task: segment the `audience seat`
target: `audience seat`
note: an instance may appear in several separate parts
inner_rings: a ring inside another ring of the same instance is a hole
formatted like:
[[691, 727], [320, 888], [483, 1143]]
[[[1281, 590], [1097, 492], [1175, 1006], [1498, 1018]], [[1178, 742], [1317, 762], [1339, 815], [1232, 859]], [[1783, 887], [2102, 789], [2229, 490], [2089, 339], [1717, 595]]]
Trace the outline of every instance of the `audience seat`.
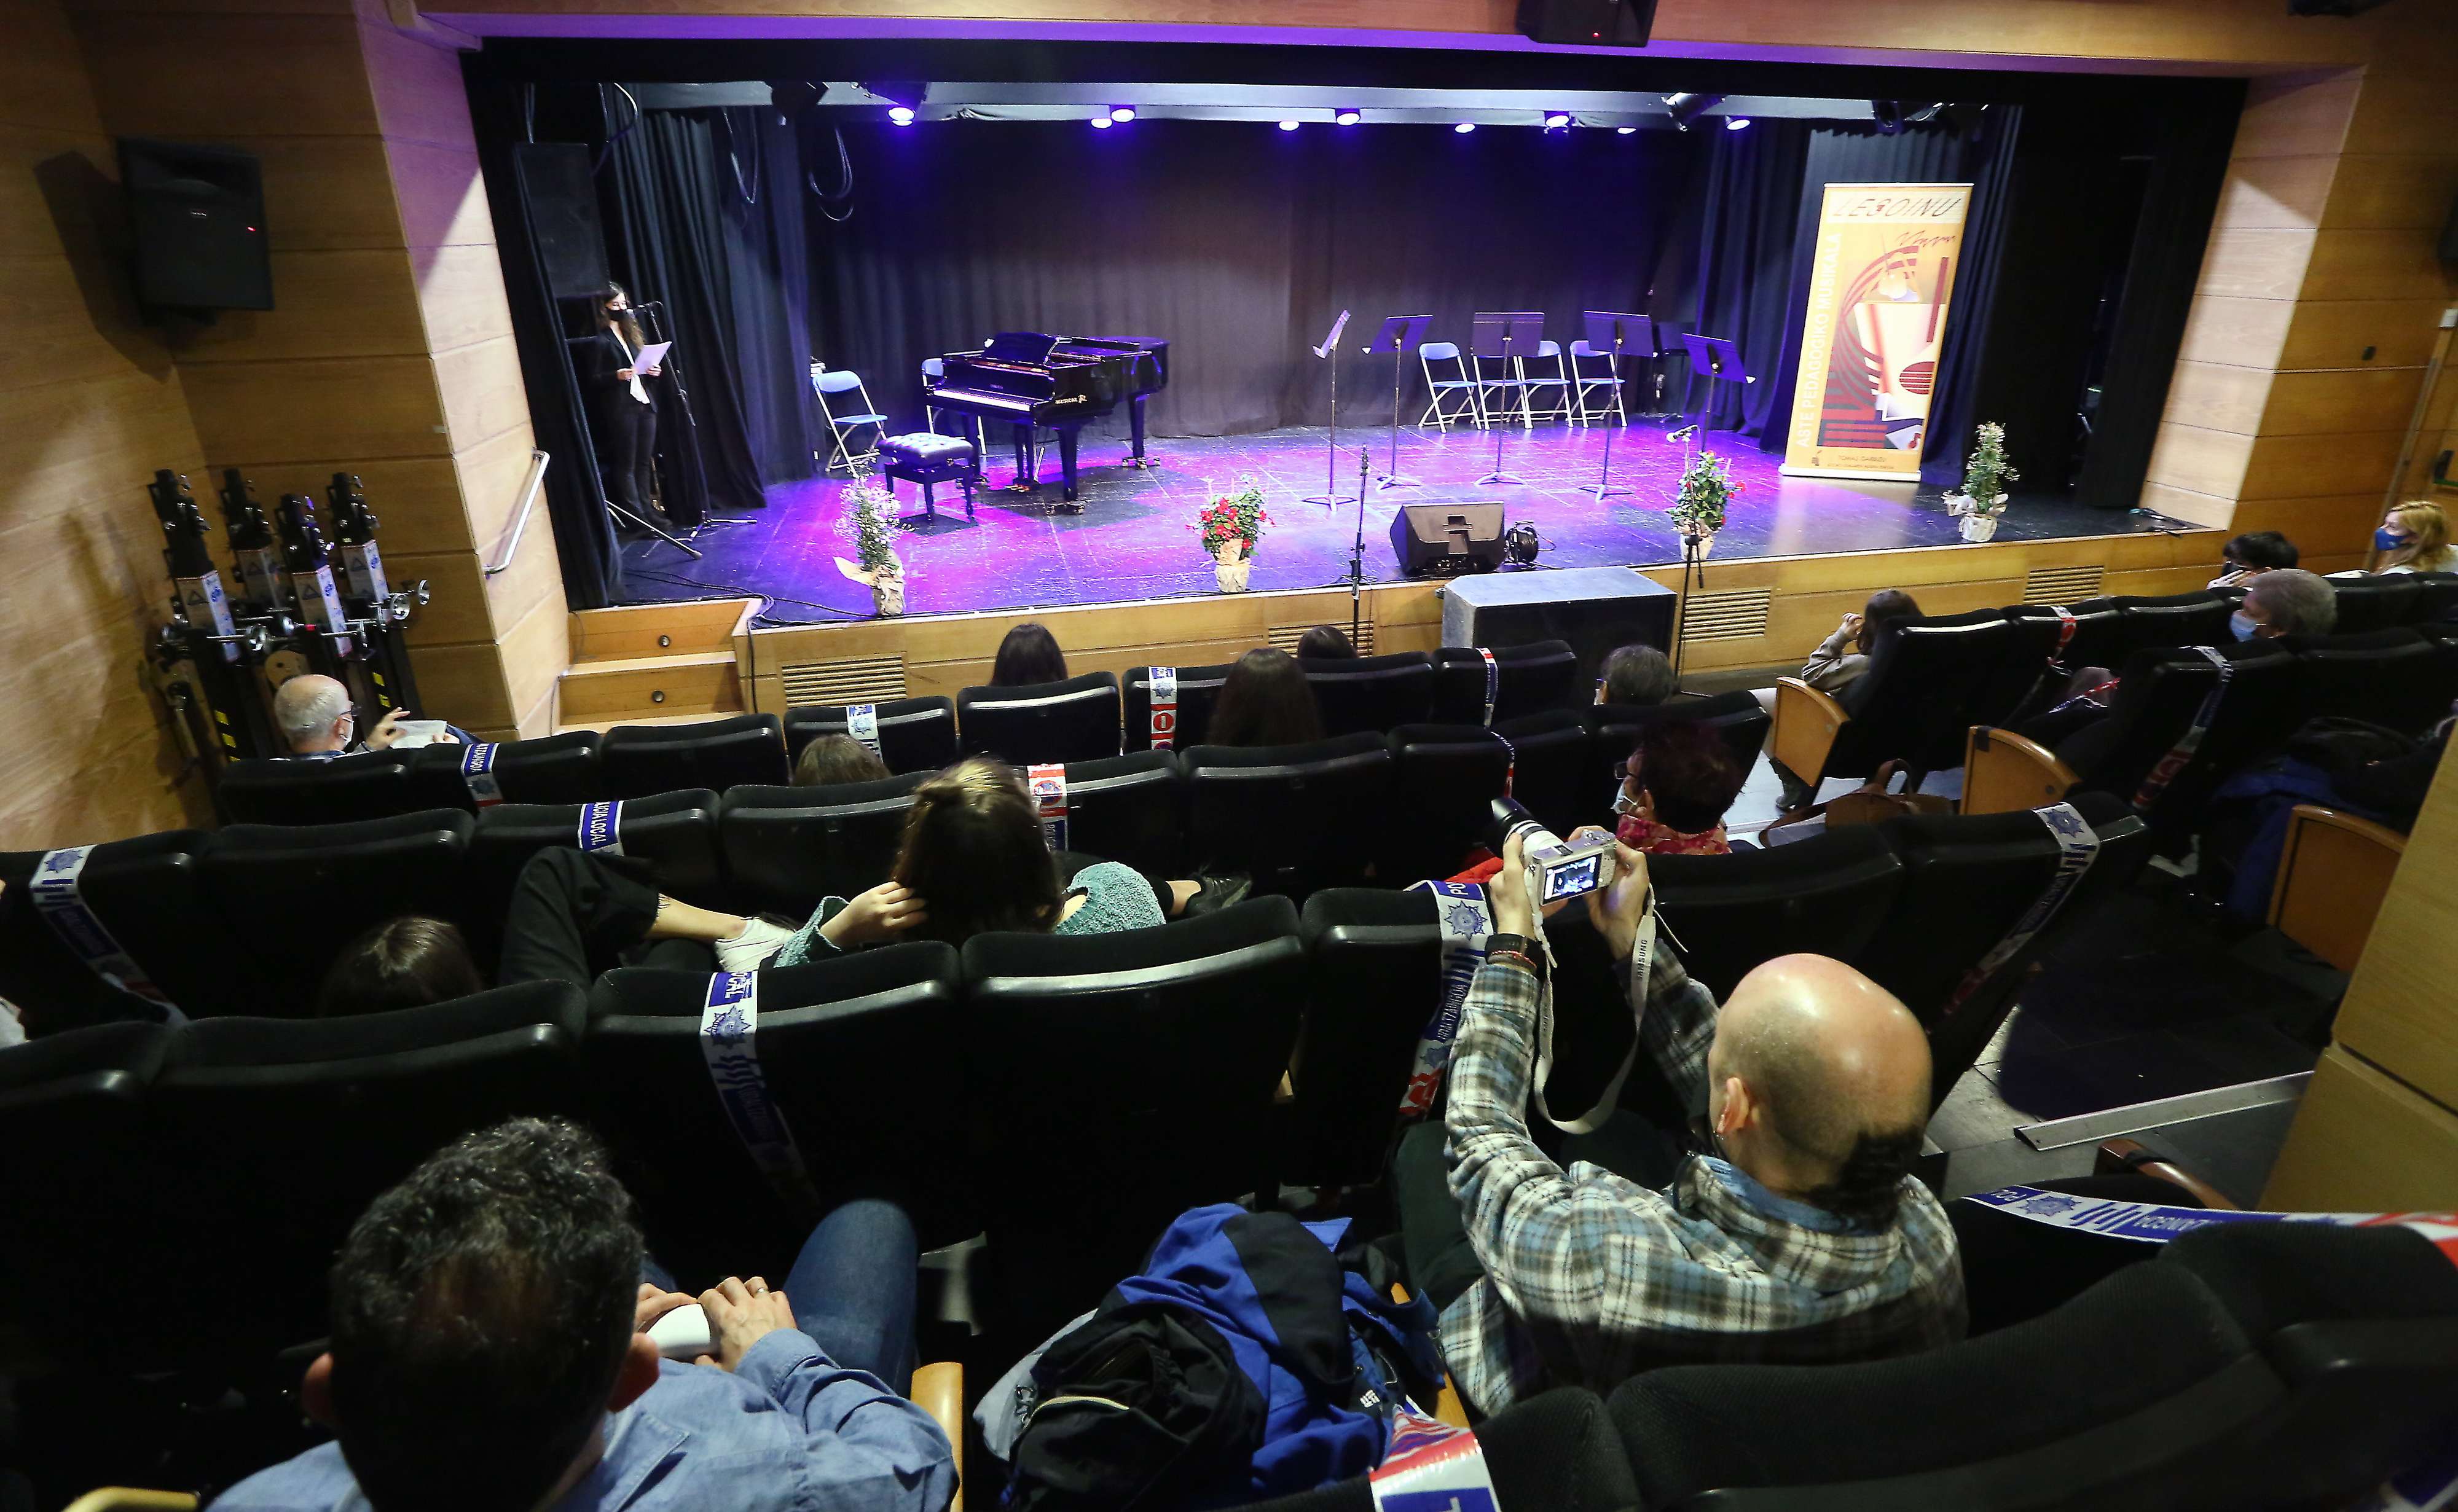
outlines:
[[[204, 830], [176, 830], [104, 842], [92, 849], [80, 876], [80, 894], [98, 920], [153, 982], [185, 1011], [219, 997], [223, 977], [222, 957], [231, 942], [216, 937], [194, 948], [188, 925], [205, 906], [197, 859], [212, 839]], [[33, 903], [28, 889], [45, 852], [0, 853], [0, 996], [20, 1006], [30, 1036], [118, 1020], [159, 1022], [161, 1008], [103, 981], [68, 945]]]
[[[1203, 742], [1219, 688], [1235, 664], [1177, 667], [1176, 730], [1170, 747], [1182, 752]], [[1151, 667], [1133, 668], [1123, 681], [1122, 749], [1129, 753], [1152, 749], [1151, 712]]]
[[570, 984], [531, 982], [424, 1007], [328, 1020], [232, 1017], [193, 1024], [177, 1032], [153, 1088], [150, 1108], [166, 1183], [156, 1220], [178, 1234], [178, 1268], [217, 1330], [256, 1344], [282, 1347], [320, 1337], [329, 1329], [324, 1274], [346, 1232], [368, 1203], [449, 1140], [513, 1116], [580, 1114], [577, 1050], [587, 1014], [584, 995]]
[[1874, 643], [1867, 671], [1833, 695], [1794, 677], [1779, 678], [1771, 738], [1773, 758], [1805, 784], [1815, 787], [1825, 777], [1867, 777], [1887, 760], [1900, 760], [1913, 776], [1951, 768], [1961, 757], [1967, 729], [1973, 722], [1995, 722], [1979, 716], [1980, 699], [1997, 685], [1997, 670], [2015, 651], [2015, 628], [1995, 609], [1955, 615], [1900, 620], [1885, 625]]
[[[2058, 744], [2054, 755], [2073, 770], [2080, 786], [2132, 798], [2154, 768], [2186, 734], [2218, 675], [2212, 662], [2192, 649], [2156, 649], [2136, 652], [2118, 669], [2121, 676], [2107, 715], [2093, 726]], [[2288, 653], [2268, 642], [2253, 642], [2254, 654], [2284, 657]]]
[[2148, 804], [2140, 805], [2163, 854], [2177, 854], [2186, 843], [2213, 792], [2230, 774], [2280, 748], [2314, 711], [2321, 694], [2319, 667], [2273, 643], [2249, 642], [2218, 649], [2235, 671], [2198, 746], [2174, 777]]
[[[1475, 1503], [1518, 1512], [1614, 1512], [1639, 1506], [1628, 1460], [1605, 1405], [1593, 1394], [1579, 1388], [1557, 1388], [1514, 1403], [1475, 1425], [1477, 1443], [1495, 1492], [1491, 1502]], [[1302, 1493], [1248, 1504], [1244, 1512], [1380, 1512], [1385, 1506], [1417, 1512], [1416, 1502], [1377, 1502], [1369, 1478], [1360, 1476]], [[1434, 1509], [1452, 1504], [1446, 1496], [1427, 1505]]]
[[2016, 605], [2005, 610], [2008, 619], [2018, 626], [2044, 622], [2049, 626], [2047, 651], [2070, 673], [2091, 666], [2104, 666], [2114, 670], [2122, 664], [2134, 644], [2118, 598], [2099, 597], [2063, 606], [2074, 620], [2073, 633], [2066, 637], [2062, 652], [2056, 646], [2064, 628], [2055, 605]]
[[2357, 718], [2415, 735], [2449, 714], [2452, 698], [2458, 695], [2458, 648], [2428, 640], [2411, 629], [2394, 628], [2320, 637], [2288, 636], [2282, 641], [2309, 669], [2310, 700], [2304, 711], [2307, 717], [2330, 715]]
[[2158, 596], [2120, 595], [2112, 600], [2119, 611], [2124, 628], [2122, 644], [2115, 660], [2099, 663], [2115, 669], [2135, 651], [2205, 645], [2222, 647], [2233, 643], [2229, 621], [2241, 597], [2242, 590], [2206, 590]]
[[[526, 804], [580, 804], [618, 796], [608, 790], [599, 767], [600, 735], [583, 729], [547, 737], [504, 742], [497, 747], [490, 771], [500, 788], [503, 802]], [[407, 800], [396, 813], [440, 808], [475, 809], [462, 767], [469, 747], [456, 744], [425, 747], [411, 753]]]
[[[0, 1375], [34, 1377], [61, 1367], [111, 1369], [160, 1365], [165, 1336], [182, 1325], [164, 1285], [177, 1277], [184, 1250], [200, 1236], [166, 1221], [145, 1129], [145, 1098], [174, 1034], [159, 1025], [118, 1023], [64, 1030], [0, 1052]], [[102, 1305], [103, 1297], [146, 1298], [142, 1306]]]
[[[643, 870], [661, 893], [704, 907], [725, 909], [731, 901], [723, 868], [719, 838], [719, 797], [701, 789], [622, 801], [616, 816], [623, 862]], [[473, 901], [471, 942], [483, 961], [492, 960], [501, 945], [501, 929], [524, 866], [539, 851], [556, 847], [576, 848], [584, 806], [507, 803], [480, 812], [468, 845], [468, 881]]]
[[[2052, 611], [2045, 617], [2010, 610], [2002, 611], [2010, 631], [2004, 653], [1978, 684], [1968, 712], [1975, 722], [1996, 723], [2010, 722], [2041, 693], [2044, 680], [2052, 680], [2060, 691], [2067, 678], [2052, 674], [2049, 664], [2055, 658], [2063, 627]], [[2077, 619], [2075, 638], [2080, 637], [2080, 623]], [[2061, 662], [2064, 666], [2088, 665]]]
[[1120, 682], [1115, 673], [1094, 672], [1061, 681], [1007, 687], [976, 687], [961, 690], [957, 701], [961, 741], [966, 755], [989, 755], [1017, 765], [1085, 761], [1120, 754]]
[[1146, 751], [1067, 765], [1069, 831], [1066, 849], [1134, 866], [1148, 873], [1175, 877], [1186, 875], [1182, 837], [1184, 797], [1178, 758], [1172, 751]]
[[1559, 710], [1522, 716], [1497, 725], [1495, 731], [1513, 748], [1512, 796], [1552, 830], [1565, 837], [1581, 824], [1610, 824], [1612, 789], [1590, 786], [1592, 746], [1581, 715], [1576, 710]]
[[1378, 871], [1397, 886], [1421, 879], [1443, 879], [1458, 873], [1489, 826], [1491, 799], [1501, 795], [1511, 751], [1496, 732], [1472, 724], [1404, 724], [1390, 733], [1391, 779], [1378, 809], [1380, 838]]
[[1556, 639], [1489, 649], [1495, 661], [1494, 703], [1489, 720], [1485, 714], [1487, 666], [1477, 648], [1446, 647], [1436, 652], [1437, 678], [1432, 722], [1455, 724], [1492, 724], [1538, 713], [1579, 708], [1593, 696], [1593, 689], [1581, 675], [1576, 653], [1567, 641]]
[[604, 792], [610, 797], [641, 797], [667, 792], [702, 789], [722, 792], [737, 785], [784, 784], [789, 777], [779, 717], [773, 714], [744, 714], [724, 718], [677, 725], [616, 725], [606, 734], [599, 755]]
[[1588, 776], [1582, 779], [1582, 793], [1593, 792], [1599, 801], [1610, 797], [1621, 779], [1617, 775], [1646, 728], [1655, 723], [1684, 720], [1705, 722], [1722, 736], [1744, 777], [1755, 768], [1773, 719], [1753, 692], [1743, 689], [1703, 697], [1678, 697], [1658, 706], [1592, 704], [1581, 712], [1592, 740]]
[[2346, 635], [2409, 625], [2418, 619], [2424, 597], [2423, 586], [2413, 573], [2328, 579], [2335, 594], [2336, 611], [2334, 634]]
[[1848, 1364], [1679, 1366], [1635, 1377], [1610, 1398], [1644, 1507], [1669, 1512], [1743, 1509], [1828, 1512], [1886, 1506], [1948, 1506], [1981, 1512], [2059, 1506], [2198, 1512], [2346, 1503], [2446, 1444], [2447, 1422], [2458, 1389], [2458, 1274], [2428, 1242], [2411, 1231], [2309, 1225], [2222, 1225], [2182, 1235], [2154, 1261], [2126, 1267], [2051, 1314], [1945, 1349], [1890, 1360]]
[[[954, 702], [943, 695], [892, 700], [874, 705], [881, 756], [892, 774], [936, 771], [957, 761], [959, 754]], [[789, 762], [799, 761], [804, 747], [821, 735], [850, 733], [846, 705], [789, 707], [783, 728]]]
[[886, 880], [898, 853], [912, 793], [929, 775], [916, 772], [871, 782], [817, 787], [739, 787], [723, 795], [719, 808], [719, 833], [729, 888], [739, 909], [804, 921], [825, 896], [850, 897]]
[[2341, 972], [2354, 973], [2406, 847], [2407, 837], [2373, 820], [2315, 804], [2298, 804], [2291, 810], [2267, 913], [2268, 925]]
[[[333, 757], [329, 759], [243, 759], [230, 763], [216, 787], [216, 800], [230, 823], [327, 824], [390, 817], [414, 810], [410, 787], [414, 753], [385, 750]], [[466, 789], [454, 806], [468, 806]]]
[[965, 1023], [950, 1050], [965, 1059], [965, 1104], [974, 1116], [973, 1177], [1007, 1302], [1001, 1324], [1030, 1343], [1098, 1300], [1109, 1286], [1134, 1271], [1161, 1227], [1186, 1208], [1271, 1191], [1267, 1133], [1275, 1091], [1290, 1061], [1308, 976], [1293, 904], [1267, 897], [1154, 928], [1100, 935], [987, 934], [964, 944]]
[[[821, 1211], [859, 1195], [893, 1197], [913, 1215], [925, 1249], [962, 1240], [977, 1229], [963, 1185], [967, 1095], [958, 1053], [960, 984], [953, 947], [919, 941], [759, 973], [757, 1050], [763, 1082], [799, 1151]], [[699, 1031], [710, 978], [695, 973], [627, 967], [606, 973], [591, 993], [589, 1029], [579, 1050], [596, 1126], [616, 1151], [628, 1186], [639, 1202], [654, 1252], [677, 1275], [705, 1278], [760, 1271], [774, 1278], [789, 1266], [818, 1214], [774, 1188], [744, 1148], [713, 1089]]]
[[1402, 652], [1375, 656], [1303, 660], [1299, 663], [1315, 696], [1326, 735], [1334, 737], [1361, 732], [1386, 733], [1404, 724], [1427, 722], [1432, 715], [1436, 669], [1425, 652]]
[[1302, 918], [1307, 959], [1304, 1014], [1290, 1072], [1293, 1089], [1278, 1172], [1283, 1183], [1313, 1187], [1369, 1185], [1382, 1179], [1421, 1035], [1436, 1015], [1442, 1000], [1442, 936], [1431, 893], [1338, 887], [1318, 892], [1307, 901]]
[[2458, 612], [2458, 572], [2444, 571], [2407, 574], [2408, 580], [2417, 584], [2417, 597], [2412, 607], [2412, 623], [2420, 625], [2444, 620]]
[[1858, 825], [1834, 829], [1790, 843], [1718, 857], [1651, 856], [1648, 866], [1668, 933], [1691, 976], [1708, 985], [1720, 1003], [1746, 971], [1780, 954], [1809, 952], [1855, 962], [1889, 914], [1903, 884], [1903, 869], [1879, 826]]
[[1384, 735], [1362, 732], [1311, 744], [1258, 748], [1197, 747], [1185, 753], [1189, 860], [1206, 872], [1243, 871], [1251, 875], [1255, 891], [1300, 898], [1314, 888], [1363, 881], [1384, 815], [1393, 767]]

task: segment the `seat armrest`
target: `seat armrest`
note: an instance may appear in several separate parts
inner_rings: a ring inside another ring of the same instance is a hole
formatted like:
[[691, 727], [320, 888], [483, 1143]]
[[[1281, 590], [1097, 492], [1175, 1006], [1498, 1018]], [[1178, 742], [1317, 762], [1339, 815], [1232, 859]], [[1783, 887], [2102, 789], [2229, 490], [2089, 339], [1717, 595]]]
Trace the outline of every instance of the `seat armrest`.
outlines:
[[2007, 730], [1976, 724], [1968, 730], [1961, 812], [1969, 816], [2028, 810], [2062, 801], [2078, 783], [2078, 776], [2040, 743]]
[[960, 1362], [943, 1361], [921, 1365], [914, 1373], [908, 1397], [937, 1422], [952, 1447], [959, 1483], [956, 1495], [949, 1504], [949, 1512], [963, 1512], [964, 1502], [963, 1480], [966, 1439], [964, 1368]]
[[1797, 677], [1779, 677], [1777, 681], [1772, 728], [1768, 739], [1769, 755], [1799, 779], [1815, 790], [1838, 735], [1850, 716], [1836, 698]]
[[2158, 1156], [2135, 1139], [2119, 1137], [2101, 1142], [2094, 1159], [2094, 1174], [2134, 1172], [2171, 1183], [2193, 1195], [2207, 1210], [2235, 1211], [2239, 1206], [2215, 1187], [2183, 1167]]
[[2301, 804], [2292, 809], [2277, 872], [2267, 922], [2341, 971], [2354, 971], [2406, 843], [2406, 837], [2378, 822], [2320, 805]]
[[68, 1505], [64, 1512], [194, 1512], [199, 1503], [192, 1494], [119, 1487], [106, 1487], [88, 1492]]

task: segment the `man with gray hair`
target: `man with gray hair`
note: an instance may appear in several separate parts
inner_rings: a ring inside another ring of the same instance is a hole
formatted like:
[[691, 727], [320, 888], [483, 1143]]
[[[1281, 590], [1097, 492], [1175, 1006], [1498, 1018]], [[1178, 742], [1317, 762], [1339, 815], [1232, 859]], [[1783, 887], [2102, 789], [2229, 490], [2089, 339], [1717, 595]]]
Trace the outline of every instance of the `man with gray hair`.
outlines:
[[2336, 622], [2335, 591], [2328, 580], [2308, 570], [2291, 568], [2267, 570], [2250, 580], [2244, 601], [2231, 618], [2231, 631], [2239, 642], [2295, 634], [2316, 635], [2331, 633]]
[[399, 723], [408, 712], [396, 709], [386, 714], [363, 743], [354, 743], [355, 713], [345, 686], [332, 677], [312, 673], [294, 676], [281, 685], [272, 700], [275, 722], [293, 758], [323, 760], [356, 751], [384, 750], [406, 735]]

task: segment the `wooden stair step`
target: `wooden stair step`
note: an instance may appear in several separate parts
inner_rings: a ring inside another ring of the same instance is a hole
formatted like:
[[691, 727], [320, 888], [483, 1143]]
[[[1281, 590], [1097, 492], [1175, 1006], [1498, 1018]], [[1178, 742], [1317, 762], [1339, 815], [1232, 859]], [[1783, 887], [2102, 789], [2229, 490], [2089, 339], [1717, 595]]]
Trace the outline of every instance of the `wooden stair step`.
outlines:
[[577, 663], [562, 676], [559, 691], [559, 721], [569, 727], [615, 716], [692, 715], [739, 712], [744, 704], [736, 661], [730, 651], [607, 659]]

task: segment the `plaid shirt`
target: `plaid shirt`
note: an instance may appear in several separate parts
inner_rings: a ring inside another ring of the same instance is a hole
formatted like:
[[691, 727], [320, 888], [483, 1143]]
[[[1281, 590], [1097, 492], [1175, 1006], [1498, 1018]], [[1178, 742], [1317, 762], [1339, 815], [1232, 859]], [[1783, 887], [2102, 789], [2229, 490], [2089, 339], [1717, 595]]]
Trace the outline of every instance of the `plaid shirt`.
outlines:
[[[1467, 1399], [1488, 1414], [1548, 1386], [1574, 1383], [1603, 1392], [1646, 1368], [1676, 1362], [1813, 1362], [1890, 1357], [1945, 1345], [1961, 1337], [1967, 1316], [1955, 1236], [1937, 1199], [1910, 1175], [1893, 1225], [1882, 1232], [1857, 1232], [1825, 1212], [1777, 1195], [1724, 1161], [1692, 1155], [1664, 1191], [1651, 1191], [1587, 1162], [1564, 1170], [1533, 1145], [1525, 1125], [1540, 984], [1521, 965], [1492, 961], [1474, 977], [1450, 1066], [1447, 1147], [1451, 1187], [1484, 1275], [1440, 1316], [1440, 1344], [1455, 1383]], [[1717, 1004], [1658, 941], [1639, 1036], [1678, 1094], [1702, 1107]]]

